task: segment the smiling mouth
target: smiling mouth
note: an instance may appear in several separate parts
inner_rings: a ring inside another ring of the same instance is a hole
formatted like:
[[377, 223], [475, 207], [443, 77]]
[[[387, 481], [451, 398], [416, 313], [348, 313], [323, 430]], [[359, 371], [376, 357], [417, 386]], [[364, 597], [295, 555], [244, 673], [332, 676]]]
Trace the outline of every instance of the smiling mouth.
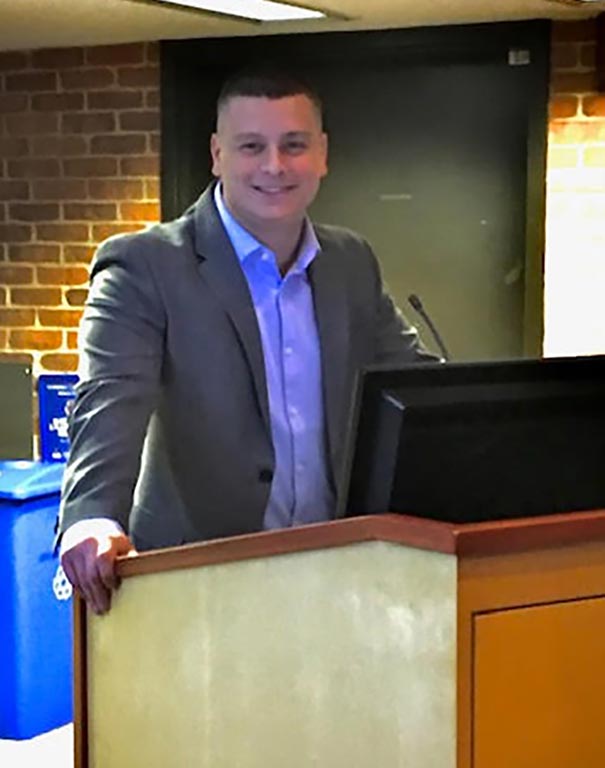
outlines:
[[264, 187], [253, 185], [253, 189], [258, 192], [265, 195], [272, 196], [276, 196], [290, 192], [296, 188], [294, 186], [278, 187]]

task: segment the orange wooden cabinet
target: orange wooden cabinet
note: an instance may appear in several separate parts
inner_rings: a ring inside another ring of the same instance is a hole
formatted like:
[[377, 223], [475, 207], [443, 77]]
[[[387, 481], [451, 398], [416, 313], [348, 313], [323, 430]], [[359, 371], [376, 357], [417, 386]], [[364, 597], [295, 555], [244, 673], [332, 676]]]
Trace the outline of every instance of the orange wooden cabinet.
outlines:
[[76, 768], [284, 768], [377, 768], [536, 768], [601, 768], [605, 763], [605, 739], [600, 705], [605, 679], [605, 511], [459, 526], [402, 516], [384, 515], [235, 538], [144, 554], [118, 563], [124, 583], [108, 616], [89, 616], [81, 600], [76, 607]]

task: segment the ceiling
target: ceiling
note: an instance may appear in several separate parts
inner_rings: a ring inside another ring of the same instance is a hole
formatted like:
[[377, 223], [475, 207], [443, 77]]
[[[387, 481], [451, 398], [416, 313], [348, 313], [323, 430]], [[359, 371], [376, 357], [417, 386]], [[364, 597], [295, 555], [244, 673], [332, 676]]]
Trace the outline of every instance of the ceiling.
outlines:
[[346, 19], [320, 20], [263, 24], [213, 16], [143, 0], [0, 0], [0, 50], [93, 45], [148, 40], [267, 34], [308, 31], [335, 31], [388, 28], [541, 18], [576, 19], [590, 17], [605, 11], [605, 0], [581, 5], [575, 0], [429, 0], [308, 0], [309, 4], [331, 13], [344, 15]]

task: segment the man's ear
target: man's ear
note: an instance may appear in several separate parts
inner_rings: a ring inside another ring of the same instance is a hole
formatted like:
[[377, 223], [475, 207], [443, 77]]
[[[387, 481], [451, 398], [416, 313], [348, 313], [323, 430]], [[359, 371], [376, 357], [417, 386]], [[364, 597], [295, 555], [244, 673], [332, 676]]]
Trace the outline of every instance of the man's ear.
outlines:
[[212, 133], [210, 141], [210, 151], [212, 159], [212, 173], [215, 177], [219, 178], [221, 174], [220, 167], [220, 156], [221, 154], [220, 141], [217, 133]]

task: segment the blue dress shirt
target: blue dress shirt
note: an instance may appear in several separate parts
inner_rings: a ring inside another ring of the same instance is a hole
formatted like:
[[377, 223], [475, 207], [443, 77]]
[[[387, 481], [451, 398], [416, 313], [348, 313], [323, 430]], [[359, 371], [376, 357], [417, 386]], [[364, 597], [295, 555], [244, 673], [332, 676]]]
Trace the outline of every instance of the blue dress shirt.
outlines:
[[220, 218], [239, 260], [249, 287], [259, 327], [265, 365], [275, 466], [270, 495], [264, 518], [264, 528], [271, 529], [322, 521], [332, 517], [335, 500], [328, 473], [320, 349], [312, 292], [307, 272], [308, 267], [318, 253], [319, 245], [310, 221], [306, 219], [303, 236], [296, 260], [284, 277], [280, 273], [275, 255], [237, 222], [226, 207], [218, 183], [215, 189], [215, 200]]

